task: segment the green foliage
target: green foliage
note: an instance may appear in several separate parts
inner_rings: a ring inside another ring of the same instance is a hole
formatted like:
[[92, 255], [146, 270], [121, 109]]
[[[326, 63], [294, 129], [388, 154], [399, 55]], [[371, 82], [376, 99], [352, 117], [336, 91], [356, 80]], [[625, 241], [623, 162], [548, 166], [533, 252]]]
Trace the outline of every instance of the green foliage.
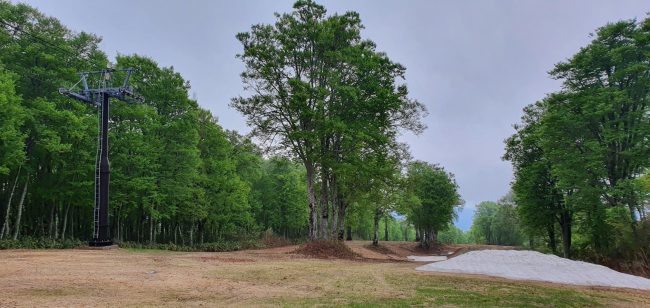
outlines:
[[[109, 137], [111, 166], [111, 233], [117, 241], [168, 243], [183, 246], [207, 245], [204, 250], [233, 250], [227, 246], [201, 244], [244, 241], [243, 236], [256, 236], [264, 222], [256, 220], [253, 205], [272, 213], [277, 209], [284, 211], [274, 217], [279, 232], [290, 229], [292, 236], [302, 236], [306, 221], [304, 202], [297, 202], [298, 194], [304, 194], [303, 175], [292, 166], [265, 169], [265, 160], [250, 140], [222, 129], [210, 112], [199, 108], [197, 102], [189, 98], [189, 82], [172, 68], [161, 67], [148, 57], [134, 55], [119, 55], [115, 60], [116, 68], [137, 68], [129, 83], [145, 98], [145, 104], [129, 104], [112, 99]], [[0, 153], [0, 194], [3, 230], [10, 234], [20, 227], [21, 233], [59, 241], [65, 238], [88, 239], [92, 227], [93, 185], [98, 123], [96, 109], [86, 104], [63, 97], [56, 92], [60, 86], [70, 86], [78, 80], [76, 72], [107, 67], [108, 59], [98, 48], [100, 38], [86, 33], [73, 33], [53, 18], [47, 17], [29, 6], [1, 1], [0, 18], [10, 24], [0, 29]], [[263, 174], [283, 190], [253, 191]], [[18, 212], [21, 187], [28, 187], [24, 204]], [[124, 76], [115, 72], [113, 79], [118, 80]], [[11, 194], [14, 199], [5, 204]], [[91, 79], [91, 88], [97, 82]]]
[[[312, 1], [296, 1], [293, 12], [276, 15], [276, 23], [254, 25], [250, 31], [236, 34], [243, 47], [243, 52], [239, 56], [246, 68], [241, 75], [245, 88], [249, 90], [250, 96], [233, 98], [231, 105], [245, 116], [256, 137], [260, 138], [268, 151], [298, 159], [306, 170], [307, 200], [310, 210], [309, 238], [327, 239], [331, 235], [341, 236], [346, 209], [374, 190], [395, 172], [395, 157], [402, 158], [396, 138], [401, 128], [419, 133], [425, 128], [419, 120], [425, 113], [423, 105], [409, 98], [407, 87], [398, 81], [404, 77], [405, 68], [390, 60], [386, 54], [377, 51], [374, 42], [361, 39], [362, 24], [358, 14], [354, 12], [328, 16], [325, 8]], [[330, 228], [330, 210], [333, 217]]]
[[15, 240], [11, 239], [0, 240], [0, 250], [7, 249], [65, 249], [82, 247], [87, 245], [87, 243], [82, 241], [73, 239], [59, 240], [55, 240], [44, 238], [24, 237], [19, 240]]
[[470, 238], [470, 234], [464, 231], [452, 224], [445, 230], [438, 233], [438, 239], [441, 243], [448, 244], [468, 244], [474, 242]]
[[457, 215], [455, 209], [462, 203], [453, 174], [449, 173], [439, 166], [420, 161], [416, 161], [409, 164], [407, 168], [406, 181], [406, 189], [402, 201], [404, 206], [402, 207], [408, 218], [422, 233], [422, 242], [424, 246], [431, 246], [436, 240], [438, 232], [445, 230]]
[[410, 197], [407, 202], [407, 215], [417, 227], [439, 231], [444, 230], [455, 216], [456, 214], [454, 210], [461, 202], [460, 196], [457, 191], [458, 187], [454, 179], [453, 174], [447, 172], [441, 167], [437, 165], [432, 165], [421, 161], [417, 161], [409, 164], [407, 174], [407, 190]]
[[307, 228], [308, 212], [307, 203], [305, 199], [306, 193], [305, 177], [304, 172], [299, 166], [286, 159], [275, 157], [264, 162], [262, 177], [255, 183], [254, 188], [259, 207], [254, 210], [254, 215], [256, 220], [262, 229], [271, 229], [277, 234], [288, 237], [305, 236], [304, 232]]
[[171, 251], [194, 252], [198, 251], [207, 252], [223, 252], [264, 248], [264, 245], [258, 240], [240, 240], [236, 241], [224, 241], [212, 242], [191, 246], [178, 245], [173, 243], [154, 243], [122, 242], [118, 244], [122, 248], [134, 250], [167, 250]]
[[[424, 106], [409, 98], [407, 88], [402, 82], [406, 69], [377, 50], [375, 44], [361, 38], [362, 23], [356, 12], [327, 16], [325, 8], [311, 1], [297, 1], [291, 13], [278, 15], [276, 24], [252, 26], [251, 31], [237, 35], [245, 50], [240, 56], [246, 67], [242, 77], [246, 86], [256, 85], [250, 97], [234, 99], [232, 105], [246, 115], [255, 132], [244, 137], [233, 131], [225, 131], [211, 112], [200, 108], [198, 102], [190, 98], [190, 83], [171, 67], [163, 67], [146, 56], [122, 54], [111, 60], [99, 48], [100, 38], [92, 34], [71, 31], [54, 18], [42, 14], [28, 5], [0, 1], [0, 19], [7, 23], [0, 28], [0, 194], [3, 231], [0, 237], [10, 234], [22, 239], [26, 234], [39, 238], [88, 240], [92, 229], [94, 178], [98, 122], [97, 108], [59, 95], [58, 88], [73, 86], [78, 80], [77, 72], [115, 67], [137, 69], [130, 82], [136, 92], [146, 98], [144, 104], [131, 104], [111, 99], [109, 139], [111, 168], [110, 231], [116, 242], [200, 248], [204, 250], [231, 250], [229, 244], [206, 244], [244, 242], [267, 230], [292, 239], [313, 235], [317, 230], [321, 237], [340, 235], [369, 209], [373, 220], [384, 217], [397, 206], [401, 198], [399, 171], [408, 154], [405, 146], [396, 141], [401, 130], [422, 131], [421, 117], [425, 115]], [[400, 238], [408, 227], [389, 219], [390, 233]], [[274, 152], [265, 157], [251, 139], [255, 137]], [[123, 73], [115, 72], [112, 81], [122, 80]], [[290, 76], [276, 74], [283, 68]], [[89, 78], [91, 88], [99, 81]], [[347, 210], [354, 216], [346, 222]], [[275, 144], [269, 137], [280, 137]]]
[[4, 176], [8, 175], [10, 170], [22, 164], [25, 159], [25, 155], [23, 143], [25, 135], [20, 131], [20, 127], [23, 123], [25, 114], [20, 102], [20, 97], [16, 94], [14, 83], [15, 77], [0, 65], [0, 176]]
[[649, 242], [643, 242], [638, 227], [646, 218], [647, 197], [644, 192], [642, 175], [650, 165], [650, 118], [648, 118], [650, 93], [650, 63], [650, 18], [640, 22], [629, 20], [608, 24], [596, 30], [591, 42], [568, 60], [556, 65], [549, 75], [563, 82], [563, 89], [549, 95], [542, 101], [525, 108], [521, 125], [516, 125], [517, 133], [507, 140], [505, 159], [512, 161], [515, 171], [515, 180], [513, 184], [520, 218], [524, 230], [529, 237], [545, 236], [551, 249], [555, 251], [555, 230], [560, 228], [564, 255], [569, 257], [573, 241], [579, 256], [587, 258], [601, 258], [605, 256], [628, 259], [637, 259], [641, 249], [648, 249]]
[[519, 226], [518, 218], [515, 205], [505, 198], [498, 202], [485, 201], [477, 204], [470, 233], [473, 240], [477, 243], [496, 245], [501, 245], [518, 246], [522, 244], [523, 240]]

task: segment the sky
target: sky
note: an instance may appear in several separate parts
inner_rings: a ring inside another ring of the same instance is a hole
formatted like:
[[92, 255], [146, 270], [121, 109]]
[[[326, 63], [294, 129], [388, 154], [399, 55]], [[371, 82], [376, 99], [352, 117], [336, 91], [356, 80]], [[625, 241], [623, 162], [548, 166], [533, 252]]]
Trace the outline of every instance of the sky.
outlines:
[[[407, 68], [405, 83], [409, 86], [411, 97], [426, 105], [430, 115], [424, 120], [429, 128], [419, 136], [404, 134], [400, 140], [409, 144], [414, 158], [440, 164], [455, 175], [461, 195], [466, 203], [456, 224], [463, 230], [469, 230], [475, 206], [478, 202], [498, 199], [507, 193], [512, 179], [512, 169], [509, 163], [501, 160], [504, 150], [503, 140], [515, 132], [511, 125], [518, 122], [523, 107], [560, 88], [560, 82], [549, 78], [547, 73], [557, 63], [567, 59], [590, 41], [589, 34], [607, 23], [625, 19], [643, 19], [650, 10], [650, 1], [553, 0], [521, 1], [516, 0], [434, 1], [339, 0], [335, 1], [318, 1], [331, 12], [358, 11], [365, 26], [362, 36], [375, 42], [378, 49]], [[253, 24], [274, 22], [274, 12], [290, 12], [294, 1], [152, 1], [28, 0], [22, 2], [32, 5], [45, 14], [56, 17], [72, 30], [90, 32], [104, 38], [101, 47], [111, 57], [120, 54], [138, 54], [148, 56], [163, 66], [172, 66], [192, 83], [192, 92], [201, 106], [212, 111], [223, 127], [246, 133], [250, 131], [241, 115], [228, 106], [230, 99], [243, 93], [240, 75], [244, 65], [234, 56], [243, 50], [235, 35], [248, 30]]]

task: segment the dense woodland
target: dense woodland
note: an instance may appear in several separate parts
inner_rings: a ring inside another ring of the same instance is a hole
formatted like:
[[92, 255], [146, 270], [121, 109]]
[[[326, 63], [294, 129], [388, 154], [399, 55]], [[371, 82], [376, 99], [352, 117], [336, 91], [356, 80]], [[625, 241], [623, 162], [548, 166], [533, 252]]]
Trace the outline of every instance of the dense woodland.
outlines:
[[477, 204], [472, 229], [465, 233], [452, 223], [463, 203], [453, 174], [436, 164], [411, 159], [407, 145], [399, 142], [400, 133], [422, 133], [427, 112], [423, 104], [410, 97], [404, 80], [405, 68], [377, 50], [375, 43], [363, 38], [361, 18], [356, 12], [328, 15], [325, 8], [311, 1], [297, 1], [290, 13], [276, 14], [276, 23], [256, 25], [236, 35], [243, 48], [237, 57], [244, 65], [241, 96], [232, 99], [230, 106], [242, 114], [253, 131], [247, 135], [222, 129], [215, 116], [190, 97], [190, 83], [171, 67], [162, 67], [146, 56], [122, 54], [111, 60], [98, 48], [99, 36], [72, 30], [26, 5], [0, 2], [0, 239], [88, 240], [91, 235], [98, 122], [96, 107], [59, 95], [58, 89], [78, 82], [78, 72], [112, 67], [137, 69], [131, 80], [134, 90], [146, 100], [138, 105], [111, 100], [110, 128], [111, 195], [110, 204], [111, 234], [117, 243], [166, 244], [204, 249], [211, 243], [257, 241], [264, 233], [292, 240], [330, 240], [359, 239], [419, 241], [424, 248], [441, 243], [474, 243], [523, 246], [576, 258], [599, 261], [626, 260], [632, 266], [648, 268], [650, 180], [650, 106], [650, 20], [611, 23], [597, 30], [591, 43], [550, 71], [551, 77], [562, 81], [562, 88], [526, 108], [514, 135], [507, 139], [504, 158], [514, 165], [513, 190], [497, 201]]
[[[112, 61], [98, 47], [100, 37], [84, 32], [72, 32], [53, 17], [47, 17], [27, 5], [0, 2], [0, 105], [0, 157], [1, 239], [45, 238], [54, 240], [77, 239], [88, 240], [92, 229], [93, 190], [98, 124], [96, 107], [59, 95], [57, 89], [77, 83], [77, 72], [110, 68], [136, 68], [130, 84], [146, 100], [141, 104], [129, 104], [112, 99], [109, 134], [111, 173], [110, 219], [112, 235], [116, 242], [171, 243], [181, 246], [196, 246], [212, 242], [253, 240], [268, 232], [290, 239], [341, 239], [345, 238], [422, 240], [423, 245], [433, 245], [438, 231], [447, 227], [460, 200], [453, 176], [437, 165], [410, 161], [407, 147], [396, 139], [406, 129], [419, 134], [424, 128], [420, 120], [426, 113], [424, 106], [408, 97], [408, 90], [402, 82], [405, 68], [375, 50], [375, 43], [361, 38], [362, 23], [357, 13], [328, 16], [324, 8], [310, 1], [298, 1], [292, 13], [278, 15], [274, 25], [253, 25], [250, 31], [236, 34], [244, 49], [239, 56], [247, 68], [242, 74], [244, 96], [233, 98], [231, 105], [246, 117], [254, 132], [247, 136], [221, 128], [215, 116], [189, 97], [190, 83], [171, 67], [162, 67], [144, 55], [120, 55]], [[117, 71], [112, 79], [122, 80]], [[100, 81], [91, 79], [91, 88]], [[440, 191], [424, 189], [427, 185]]]

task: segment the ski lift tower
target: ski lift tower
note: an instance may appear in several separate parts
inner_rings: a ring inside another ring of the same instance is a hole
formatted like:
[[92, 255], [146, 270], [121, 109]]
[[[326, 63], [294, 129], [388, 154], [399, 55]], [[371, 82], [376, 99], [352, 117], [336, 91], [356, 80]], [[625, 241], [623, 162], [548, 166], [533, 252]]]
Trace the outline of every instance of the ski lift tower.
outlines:
[[[130, 103], [143, 101], [142, 97], [136, 95], [129, 85], [129, 81], [134, 69], [109, 69], [79, 73], [80, 79], [71, 89], [60, 88], [58, 93], [92, 105], [98, 108], [99, 128], [95, 175], [95, 205], [93, 215], [94, 224], [92, 241], [88, 242], [90, 246], [109, 246], [113, 244], [111, 238], [108, 217], [110, 172], [108, 152], [109, 106], [109, 101], [111, 97]], [[115, 72], [124, 72], [125, 76], [121, 84], [116, 87], [112, 85], [112, 77]], [[98, 88], [89, 88], [90, 76], [99, 76]], [[81, 82], [81, 88], [75, 91], [74, 89]]]

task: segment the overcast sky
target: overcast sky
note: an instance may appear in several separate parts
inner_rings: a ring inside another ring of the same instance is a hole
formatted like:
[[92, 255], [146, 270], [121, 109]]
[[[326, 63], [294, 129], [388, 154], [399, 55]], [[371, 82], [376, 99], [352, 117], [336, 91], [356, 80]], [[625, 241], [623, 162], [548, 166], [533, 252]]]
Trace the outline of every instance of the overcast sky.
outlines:
[[[556, 63], [569, 57], [590, 41], [589, 34], [606, 23], [624, 19], [643, 19], [650, 10], [650, 1], [572, 1], [504, 1], [352, 1], [320, 1], [331, 12], [358, 11], [366, 28], [361, 35], [376, 42], [379, 49], [407, 67], [406, 80], [412, 97], [426, 105], [430, 113], [426, 121], [428, 128], [421, 136], [403, 136], [403, 140], [410, 145], [414, 158], [440, 164], [456, 175], [462, 197], [467, 203], [457, 225], [465, 230], [469, 228], [475, 204], [487, 200], [496, 200], [508, 191], [512, 173], [509, 163], [501, 160], [504, 139], [513, 133], [512, 124], [518, 122], [522, 107], [559, 88], [559, 83], [548, 78], [546, 73]], [[224, 128], [248, 133], [243, 117], [228, 106], [229, 100], [243, 92], [239, 75], [244, 67], [234, 56], [243, 49], [235, 38], [236, 33], [249, 30], [252, 24], [274, 22], [273, 12], [290, 12], [293, 1], [93, 1], [77, 0], [51, 1], [23, 1], [60, 20], [72, 30], [90, 32], [103, 37], [102, 49], [110, 56], [135, 53], [151, 57], [162, 66], [172, 66], [191, 82], [192, 92], [198, 99], [200, 105], [211, 110], [219, 119]]]

